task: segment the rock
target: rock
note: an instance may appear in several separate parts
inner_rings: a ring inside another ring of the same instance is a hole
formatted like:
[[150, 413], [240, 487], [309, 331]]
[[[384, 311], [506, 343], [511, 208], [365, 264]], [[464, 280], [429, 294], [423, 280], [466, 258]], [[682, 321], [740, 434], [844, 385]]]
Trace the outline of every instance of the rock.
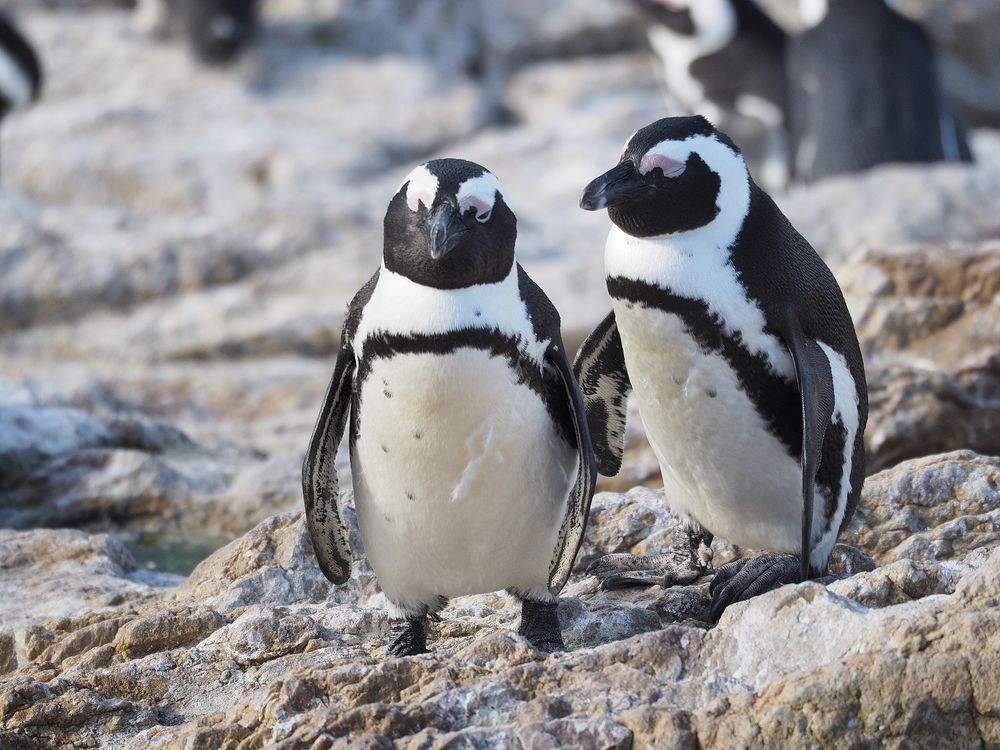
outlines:
[[912, 460], [867, 478], [858, 510], [839, 540], [868, 551], [881, 564], [903, 559], [929, 563], [959, 560], [975, 549], [992, 549], [1000, 539], [1000, 458], [977, 455], [969, 450]]
[[[235, 474], [255, 458], [229, 446], [200, 446], [176, 428], [119, 410], [105, 417], [66, 404], [54, 393], [35, 393], [18, 383], [4, 382], [0, 384], [0, 523], [7, 527], [68, 526], [131, 528], [175, 528], [202, 531], [214, 525], [217, 531], [227, 526], [226, 519], [211, 516]], [[244, 496], [227, 509], [229, 514], [249, 510]], [[235, 522], [238, 529], [252, 520], [252, 513]]]
[[[178, 578], [167, 574], [154, 574], [139, 568], [127, 549], [112, 537], [67, 530], [35, 530], [26, 532], [0, 529], [0, 592], [4, 604], [0, 611], [0, 631], [21, 631], [31, 625], [63, 618], [77, 618], [94, 611], [118, 607], [129, 603], [155, 600], [163, 595], [165, 588], [176, 585]], [[9, 652], [0, 639], [0, 663], [9, 658]]]
[[[34, 562], [30, 570], [35, 598], [68, 614], [54, 619], [39, 608], [24, 610], [15, 629], [0, 620], [0, 729], [46, 745], [108, 743], [126, 747], [263, 746], [281, 741], [286, 748], [312, 748], [318, 743], [367, 746], [467, 744], [479, 742], [594, 743], [600, 746], [783, 746], [781, 737], [805, 738], [801, 716], [809, 717], [808, 742], [835, 745], [844, 737], [871, 737], [916, 747], [997, 735], [992, 686], [1000, 628], [1000, 539], [982, 530], [1000, 504], [999, 460], [964, 452], [907, 462], [871, 478], [846, 541], [872, 553], [882, 566], [870, 571], [863, 554], [838, 545], [848, 578], [789, 586], [729, 608], [716, 628], [706, 630], [707, 584], [601, 593], [594, 578], [574, 578], [564, 592], [558, 611], [570, 652], [545, 656], [515, 633], [519, 607], [502, 593], [453, 600], [431, 629], [433, 653], [390, 661], [382, 656], [389, 626], [369, 569], [358, 561], [350, 584], [333, 588], [317, 570], [300, 513], [276, 515], [212, 556], [178, 587], [90, 612], [74, 609], [51, 579], [65, 577], [65, 569]], [[600, 521], [587, 549], [605, 544], [616, 522], [632, 547], [645, 543], [644, 524], [670, 525], [657, 492], [638, 487], [627, 497], [604, 492], [595, 503]], [[74, 532], [19, 532], [19, 557], [53, 555], [51, 534], [89, 543], [108, 561], [110, 540]], [[353, 546], [360, 543], [348, 504]]]
[[1000, 454], [1000, 247], [996, 241], [974, 244], [925, 245], [887, 249], [873, 248], [862, 250], [837, 270], [855, 322], [869, 374], [870, 418], [866, 442], [870, 472], [908, 458], [967, 447], [985, 454]]

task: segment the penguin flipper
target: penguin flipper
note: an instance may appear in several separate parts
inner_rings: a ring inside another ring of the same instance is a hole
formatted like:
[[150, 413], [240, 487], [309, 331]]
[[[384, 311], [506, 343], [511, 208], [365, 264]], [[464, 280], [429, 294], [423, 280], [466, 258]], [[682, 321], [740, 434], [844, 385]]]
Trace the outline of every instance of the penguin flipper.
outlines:
[[578, 451], [578, 466], [576, 479], [567, 499], [567, 508], [559, 531], [557, 544], [549, 570], [549, 590], [556, 595], [564, 586], [571, 570], [583, 537], [596, 482], [597, 472], [588, 424], [584, 400], [567, 358], [561, 346], [550, 345], [545, 356], [545, 362], [557, 372], [564, 388]]
[[350, 578], [352, 561], [347, 532], [340, 513], [340, 492], [335, 463], [337, 451], [342, 438], [350, 408], [355, 360], [353, 350], [345, 343], [339, 351], [334, 371], [304, 459], [302, 470], [302, 484], [308, 530], [321, 570], [328, 579], [337, 584], [345, 583]]
[[621, 469], [625, 445], [625, 432], [627, 412], [627, 401], [632, 389], [625, 363], [623, 348], [613, 310], [587, 338], [576, 357], [573, 368], [582, 393], [587, 420], [593, 442], [597, 468], [605, 476], [615, 476]]
[[801, 463], [803, 506], [800, 569], [802, 581], [810, 578], [810, 562], [812, 550], [812, 527], [816, 473], [820, 463], [826, 430], [831, 420], [834, 407], [834, 390], [832, 374], [828, 358], [815, 339], [807, 336], [794, 316], [790, 316], [782, 334], [794, 364], [797, 382], [801, 397], [802, 415], [802, 442]]

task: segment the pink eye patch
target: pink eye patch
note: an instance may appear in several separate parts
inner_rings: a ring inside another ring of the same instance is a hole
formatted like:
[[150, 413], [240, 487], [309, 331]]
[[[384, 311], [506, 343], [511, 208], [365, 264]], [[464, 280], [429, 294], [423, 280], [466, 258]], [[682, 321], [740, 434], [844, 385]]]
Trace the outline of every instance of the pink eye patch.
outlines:
[[661, 154], [652, 153], [648, 153], [642, 158], [639, 168], [640, 174], [645, 175], [658, 168], [661, 169], [664, 176], [670, 178], [674, 178], [683, 174], [686, 169], [686, 163], [678, 160], [672, 159]]
[[481, 197], [474, 195], [470, 195], [461, 200], [459, 206], [460, 213], [464, 214], [472, 207], [475, 211], [477, 221], [484, 222], [488, 220], [493, 207], [492, 204], [488, 203]]

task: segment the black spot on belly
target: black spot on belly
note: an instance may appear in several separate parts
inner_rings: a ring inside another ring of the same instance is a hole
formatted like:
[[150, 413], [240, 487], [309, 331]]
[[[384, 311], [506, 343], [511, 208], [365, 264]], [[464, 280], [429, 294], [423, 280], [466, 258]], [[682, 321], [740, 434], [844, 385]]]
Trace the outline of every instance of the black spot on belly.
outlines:
[[673, 382], [678, 385], [682, 385], [684, 381], [685, 380], [681, 377], [673, 374], [672, 378]]
[[423, 436], [423, 432], [421, 430], [417, 430], [414, 434], [414, 438], [417, 440], [421, 440]]
[[393, 394], [389, 391], [388, 390], [384, 390], [383, 393], [386, 398], [392, 398]]
[[390, 523], [392, 522], [390, 516], [388, 515], [384, 515], [384, 519], [385, 521]]
[[415, 494], [411, 491], [407, 491], [406, 494], [407, 499], [411, 501], [415, 500]]
[[388, 453], [389, 451], [388, 446], [382, 443], [381, 448], [384, 453]]
[[709, 388], [705, 390], [706, 395], [710, 398], [716, 398], [717, 396], [717, 391], [714, 389]]
[[482, 315], [482, 311], [477, 309], [474, 313], [475, 317], [481, 317]]

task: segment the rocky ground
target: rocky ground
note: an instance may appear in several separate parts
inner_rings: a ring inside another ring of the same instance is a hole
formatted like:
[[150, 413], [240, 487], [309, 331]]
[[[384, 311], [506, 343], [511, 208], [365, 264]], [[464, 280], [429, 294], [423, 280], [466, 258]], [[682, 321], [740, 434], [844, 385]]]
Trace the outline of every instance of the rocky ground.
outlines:
[[[634, 419], [623, 474], [602, 483], [583, 550], [560, 610], [570, 652], [545, 657], [516, 635], [517, 607], [501, 594], [458, 600], [434, 628], [434, 654], [386, 663], [381, 654], [387, 626], [370, 569], [361, 561], [347, 586], [332, 589], [316, 568], [300, 516], [299, 464], [332, 364], [345, 302], [378, 264], [383, 207], [411, 166], [435, 155], [458, 155], [488, 164], [506, 185], [518, 214], [520, 259], [561, 309], [567, 343], [577, 344], [608, 308], [600, 266], [606, 217], [574, 210], [583, 185], [614, 162], [628, 133], [671, 110], [628, 4], [606, 0], [548, 0], [538, 22], [528, 4], [272, 0], [260, 44], [235, 70], [199, 70], [177, 42], [155, 43], [136, 32], [118, 2], [11, 2], [45, 54], [49, 82], [44, 103], [4, 126], [0, 226], [0, 747], [471, 747], [1000, 746], [1000, 694], [996, 689], [1000, 587], [1000, 441], [1000, 136], [980, 128], [975, 166], [889, 167], [776, 195], [791, 219], [829, 261], [845, 290], [865, 352], [871, 400], [867, 447], [870, 474], [861, 507], [835, 558], [840, 581], [791, 586], [729, 610], [715, 629], [705, 623], [706, 584], [603, 594], [582, 572], [598, 554], [613, 551], [656, 552], [668, 543], [672, 522], [659, 491], [658, 468]], [[981, 126], [1000, 115], [983, 104], [1000, 64], [985, 54], [1000, 8], [994, 1], [900, 2], [942, 39], [949, 85]], [[716, 565], [748, 552], [716, 541]], [[449, 28], [453, 44], [434, 44], [426, 28]], [[408, 22], [386, 26], [390, 11]]]

